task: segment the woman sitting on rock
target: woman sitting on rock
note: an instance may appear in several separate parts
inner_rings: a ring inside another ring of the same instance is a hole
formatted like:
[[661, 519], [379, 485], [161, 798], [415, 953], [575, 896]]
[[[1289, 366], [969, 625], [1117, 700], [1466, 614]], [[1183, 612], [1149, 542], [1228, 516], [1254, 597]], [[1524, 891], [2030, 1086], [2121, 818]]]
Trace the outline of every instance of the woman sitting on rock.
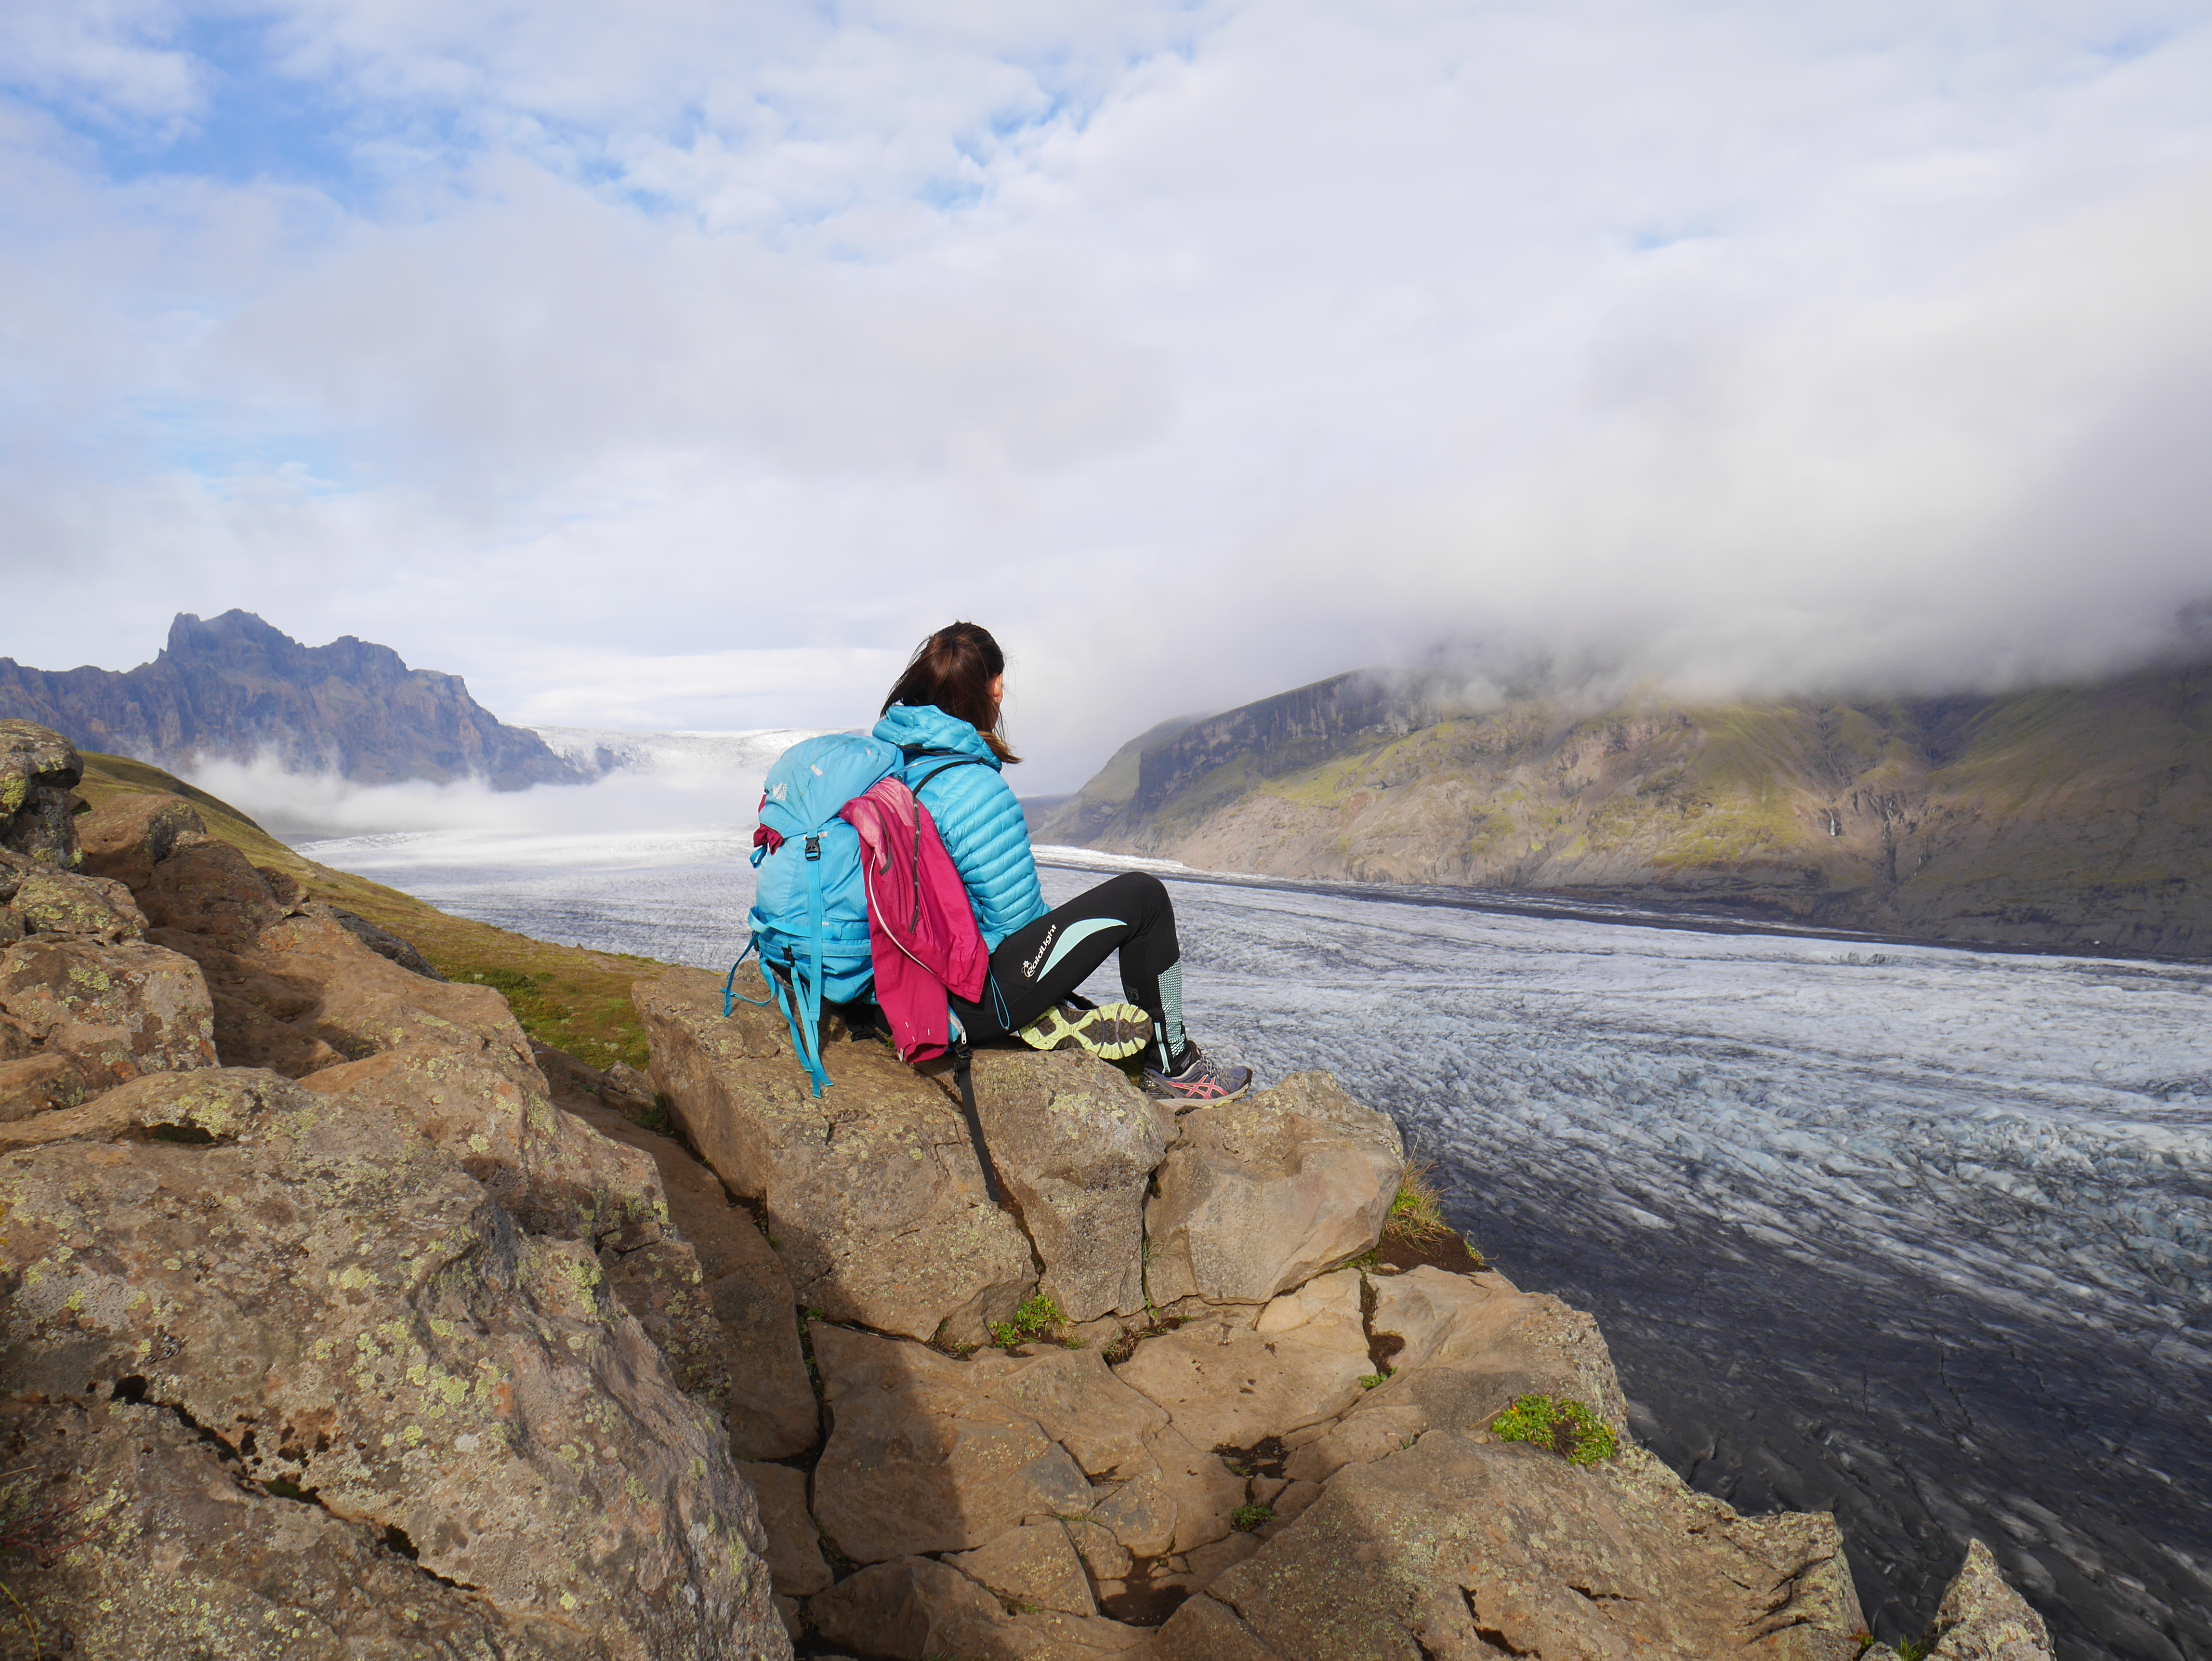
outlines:
[[[1218, 1102], [1239, 1095], [1250, 1082], [1250, 1069], [1212, 1063], [1184, 1031], [1179, 946], [1170, 897], [1159, 879], [1140, 872], [1118, 875], [1055, 910], [1045, 906], [1022, 809], [1000, 770], [1018, 759], [1000, 733], [1006, 660], [993, 636], [980, 625], [961, 621], [925, 640], [886, 699], [873, 736], [902, 749], [902, 780], [931, 812], [941, 839], [965, 886], [991, 959], [990, 979], [978, 1004], [951, 999], [952, 1012], [971, 1042], [1015, 1032], [1037, 1050], [1078, 1048], [1111, 1061], [1150, 1050], [1142, 1080], [1148, 1095], [1173, 1101]], [[1075, 989], [1116, 949], [1127, 1003], [1090, 1007], [1072, 998]]]

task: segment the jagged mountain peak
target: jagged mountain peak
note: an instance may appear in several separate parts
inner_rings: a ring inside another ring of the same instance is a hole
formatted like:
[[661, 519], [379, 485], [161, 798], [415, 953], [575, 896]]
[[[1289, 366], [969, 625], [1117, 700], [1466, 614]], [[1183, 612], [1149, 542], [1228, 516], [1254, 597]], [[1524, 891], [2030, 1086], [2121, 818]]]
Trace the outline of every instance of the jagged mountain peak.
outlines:
[[248, 762], [270, 756], [294, 770], [326, 772], [363, 784], [482, 777], [498, 789], [581, 781], [591, 776], [559, 756], [532, 732], [504, 725], [475, 701], [459, 676], [411, 667], [390, 647], [347, 635], [320, 647], [307, 647], [250, 611], [235, 608], [210, 618], [179, 612], [155, 659], [126, 672], [86, 667], [57, 673], [0, 659], [0, 716], [31, 720], [64, 733], [82, 747], [185, 770], [211, 758]]

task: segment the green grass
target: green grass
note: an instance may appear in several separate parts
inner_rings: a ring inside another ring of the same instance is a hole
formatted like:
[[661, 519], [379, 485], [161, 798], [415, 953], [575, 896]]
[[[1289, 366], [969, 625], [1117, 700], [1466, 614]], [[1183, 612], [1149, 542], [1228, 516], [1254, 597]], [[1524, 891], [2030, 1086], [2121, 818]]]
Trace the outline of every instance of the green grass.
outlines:
[[1435, 1162], [1424, 1159], [1407, 1167], [1384, 1226], [1384, 1236], [1415, 1246], [1424, 1245], [1451, 1232], [1441, 1211], [1441, 1196], [1434, 1180]]
[[1049, 1296], [1039, 1292], [1019, 1306], [1010, 1322], [993, 1324], [990, 1329], [994, 1342], [1010, 1351], [1026, 1342], [1052, 1338], [1057, 1334], [1066, 1317]]
[[1237, 1508], [1232, 1514], [1232, 1525], [1239, 1532], [1251, 1532], [1273, 1519], [1274, 1513], [1271, 1507], [1256, 1504], [1248, 1504]]
[[1528, 1443], [1560, 1454], [1572, 1464], [1588, 1468], [1617, 1454], [1619, 1444], [1614, 1432], [1581, 1403], [1571, 1400], [1535, 1394], [1522, 1396], [1491, 1421], [1490, 1430], [1500, 1441]]

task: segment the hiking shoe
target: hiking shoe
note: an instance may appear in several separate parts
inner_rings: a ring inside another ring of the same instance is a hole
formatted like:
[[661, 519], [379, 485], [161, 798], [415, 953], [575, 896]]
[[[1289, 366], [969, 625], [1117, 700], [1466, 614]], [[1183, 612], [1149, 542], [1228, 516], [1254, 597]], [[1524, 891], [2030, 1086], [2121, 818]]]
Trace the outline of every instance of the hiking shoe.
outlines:
[[1184, 1052], [1184, 1067], [1170, 1074], [1146, 1067], [1141, 1085], [1146, 1096], [1184, 1104], [1214, 1104], [1231, 1100], [1243, 1094], [1253, 1080], [1249, 1068], [1218, 1066], [1210, 1062], [1193, 1042]]
[[1123, 1002], [1086, 1007], [1066, 1002], [1050, 1008], [1019, 1031], [1018, 1036], [1032, 1048], [1042, 1050], [1079, 1050], [1106, 1061], [1119, 1061], [1140, 1053], [1151, 1042], [1153, 1029], [1151, 1018], [1142, 1008]]

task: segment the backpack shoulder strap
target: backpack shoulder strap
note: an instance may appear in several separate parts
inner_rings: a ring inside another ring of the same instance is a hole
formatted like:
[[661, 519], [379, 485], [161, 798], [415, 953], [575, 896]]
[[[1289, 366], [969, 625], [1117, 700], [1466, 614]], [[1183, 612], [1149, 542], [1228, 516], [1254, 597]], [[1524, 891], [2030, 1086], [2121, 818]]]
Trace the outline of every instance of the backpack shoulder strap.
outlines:
[[922, 749], [907, 752], [909, 765], [933, 757], [946, 757], [943, 764], [933, 769], [910, 788], [910, 793], [918, 800], [922, 789], [941, 774], [960, 766], [986, 764], [983, 758], [955, 751], [938, 749]]

